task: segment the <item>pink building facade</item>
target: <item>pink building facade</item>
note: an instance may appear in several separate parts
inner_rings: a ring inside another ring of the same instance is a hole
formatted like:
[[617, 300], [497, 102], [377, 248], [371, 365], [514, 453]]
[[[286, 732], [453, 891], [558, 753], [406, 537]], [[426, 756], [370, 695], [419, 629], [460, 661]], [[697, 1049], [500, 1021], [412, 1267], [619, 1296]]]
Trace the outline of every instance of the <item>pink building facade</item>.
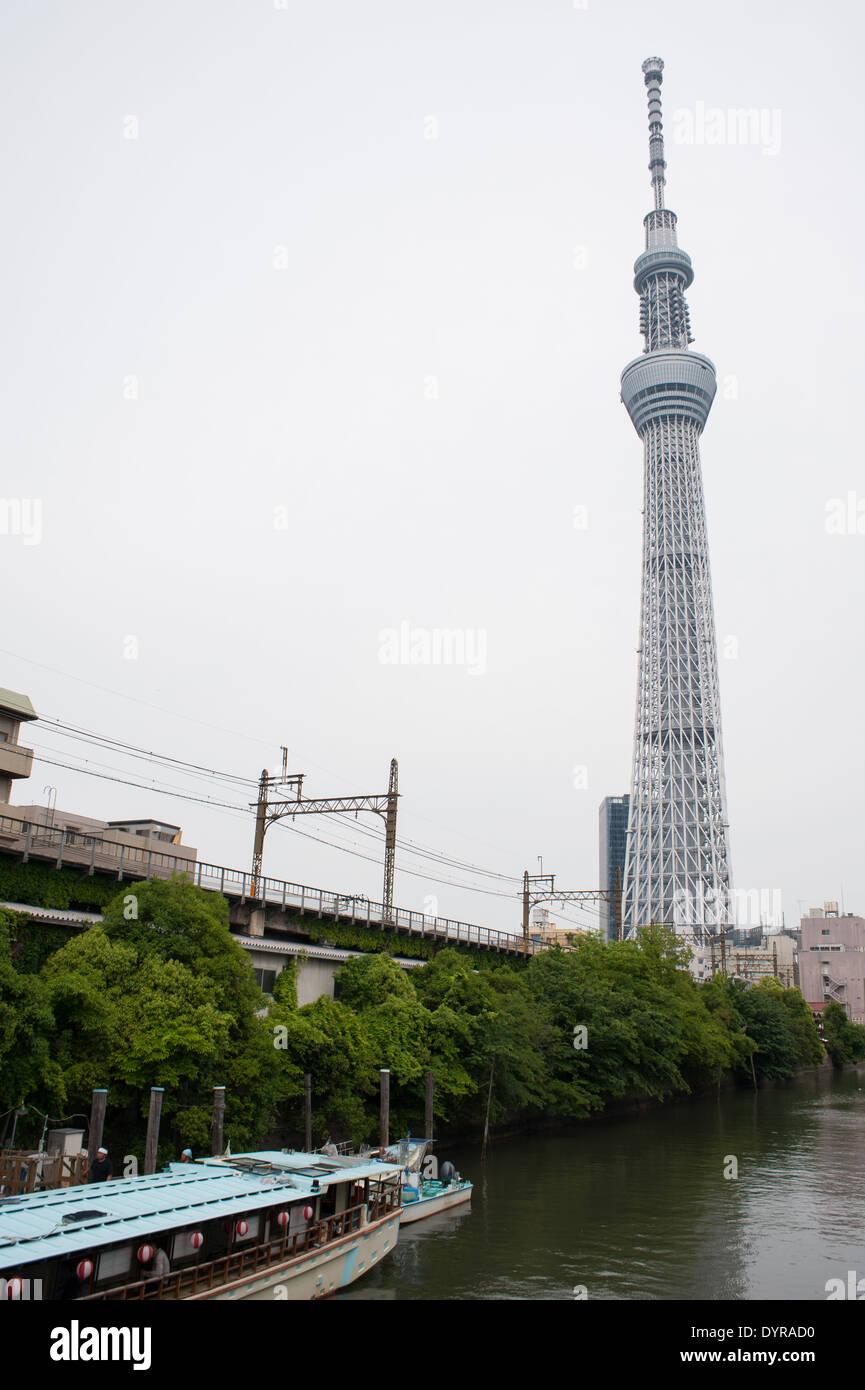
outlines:
[[811, 1006], [835, 1002], [842, 1004], [851, 1022], [865, 1024], [865, 919], [853, 915], [839, 916], [833, 915], [805, 916], [801, 922], [802, 939], [799, 960], [801, 992]]

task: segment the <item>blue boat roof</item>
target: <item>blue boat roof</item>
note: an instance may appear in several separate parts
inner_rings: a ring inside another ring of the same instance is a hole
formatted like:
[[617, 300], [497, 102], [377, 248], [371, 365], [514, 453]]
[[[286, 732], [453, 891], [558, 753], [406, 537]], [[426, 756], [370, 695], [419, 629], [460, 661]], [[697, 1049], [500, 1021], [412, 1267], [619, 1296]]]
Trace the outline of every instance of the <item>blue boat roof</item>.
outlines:
[[398, 1165], [341, 1159], [302, 1153], [260, 1152], [189, 1163], [174, 1163], [158, 1174], [118, 1179], [0, 1199], [0, 1272], [29, 1262], [84, 1253], [125, 1240], [134, 1241], [163, 1232], [193, 1227], [198, 1223], [316, 1196], [332, 1183], [383, 1177], [400, 1172]]

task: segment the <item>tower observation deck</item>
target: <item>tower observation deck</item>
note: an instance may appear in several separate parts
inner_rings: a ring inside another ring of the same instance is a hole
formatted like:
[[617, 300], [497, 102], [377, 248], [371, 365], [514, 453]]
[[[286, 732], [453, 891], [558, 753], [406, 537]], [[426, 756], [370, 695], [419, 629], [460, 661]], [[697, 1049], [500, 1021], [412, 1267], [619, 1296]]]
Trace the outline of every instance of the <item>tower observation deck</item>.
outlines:
[[645, 249], [634, 264], [634, 287], [640, 299], [640, 328], [645, 344], [642, 355], [624, 367], [620, 394], [644, 447], [644, 514], [641, 611], [637, 700], [622, 915], [625, 936], [653, 923], [670, 924], [699, 943], [729, 922], [730, 874], [716, 642], [699, 444], [716, 391], [715, 367], [707, 357], [691, 350], [691, 325], [685, 293], [694, 279], [691, 258], [678, 247], [676, 215], [664, 204], [665, 164], [661, 108], [662, 59], [649, 57], [643, 64], [649, 111], [649, 148], [654, 207], [645, 218]]

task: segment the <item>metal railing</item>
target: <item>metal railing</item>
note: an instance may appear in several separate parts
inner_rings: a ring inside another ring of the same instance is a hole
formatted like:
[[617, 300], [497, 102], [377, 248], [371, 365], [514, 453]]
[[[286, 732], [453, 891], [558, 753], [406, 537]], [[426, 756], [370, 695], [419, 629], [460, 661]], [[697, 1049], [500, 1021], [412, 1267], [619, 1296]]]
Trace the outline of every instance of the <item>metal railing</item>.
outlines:
[[131, 846], [91, 833], [47, 826], [5, 815], [0, 816], [0, 849], [21, 851], [25, 863], [31, 858], [52, 859], [56, 868], [86, 866], [89, 874], [106, 869], [116, 873], [117, 879], [167, 877], [175, 873], [185, 874], [199, 887], [241, 900], [271, 904], [322, 917], [348, 918], [354, 925], [369, 926], [457, 944], [476, 945], [495, 950], [533, 954], [544, 948], [534, 941], [524, 943], [522, 937], [473, 924], [394, 907], [388, 913], [383, 904], [358, 896], [338, 893], [273, 878], [260, 878], [257, 898], [251, 898], [253, 882], [251, 873], [140, 847]]

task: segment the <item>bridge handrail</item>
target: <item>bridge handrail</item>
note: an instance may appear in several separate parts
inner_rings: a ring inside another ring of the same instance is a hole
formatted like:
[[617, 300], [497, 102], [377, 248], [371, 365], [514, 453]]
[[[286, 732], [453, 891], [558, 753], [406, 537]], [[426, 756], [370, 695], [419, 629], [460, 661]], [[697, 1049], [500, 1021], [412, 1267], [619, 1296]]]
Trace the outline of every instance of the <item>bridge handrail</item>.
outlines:
[[[250, 872], [150, 849], [146, 845], [132, 846], [88, 830], [51, 826], [8, 815], [0, 815], [0, 851], [5, 839], [23, 839], [25, 860], [34, 851], [57, 847], [57, 868], [62, 866], [64, 848], [90, 849], [90, 873], [97, 867], [96, 855], [117, 859], [117, 878], [134, 876], [137, 868], [143, 868], [146, 879], [157, 869], [186, 874], [198, 886], [225, 894], [226, 885], [238, 884], [241, 901], [252, 898], [253, 879]], [[350, 914], [356, 922], [361, 915], [364, 924], [407, 929], [410, 934], [455, 937], [457, 942], [485, 944], [495, 949], [524, 950], [532, 954], [541, 947], [530, 941], [524, 944], [521, 937], [467, 922], [433, 916], [394, 906], [388, 912], [383, 904], [359, 895], [338, 893], [288, 881], [265, 877], [260, 880], [255, 901], [268, 902], [279, 901], [284, 907], [300, 905], [302, 911], [312, 909], [337, 916]]]

